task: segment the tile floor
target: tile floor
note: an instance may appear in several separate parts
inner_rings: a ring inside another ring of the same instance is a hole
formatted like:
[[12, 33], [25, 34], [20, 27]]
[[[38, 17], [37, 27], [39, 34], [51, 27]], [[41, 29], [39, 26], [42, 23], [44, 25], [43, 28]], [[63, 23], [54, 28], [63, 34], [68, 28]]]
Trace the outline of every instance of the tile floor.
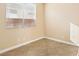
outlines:
[[78, 47], [76, 46], [74, 46], [62, 43], [57, 42], [52, 40], [46, 39], [45, 38], [40, 40], [39, 40], [35, 42], [33, 42], [29, 44], [18, 48], [4, 53], [2, 54], [0, 54], [2, 56], [76, 56], [78, 51]]

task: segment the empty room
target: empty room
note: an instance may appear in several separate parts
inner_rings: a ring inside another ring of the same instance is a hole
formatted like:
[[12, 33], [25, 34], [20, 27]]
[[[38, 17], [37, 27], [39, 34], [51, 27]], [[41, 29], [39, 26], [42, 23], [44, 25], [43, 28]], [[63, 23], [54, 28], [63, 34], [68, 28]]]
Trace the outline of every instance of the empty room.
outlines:
[[0, 56], [79, 56], [79, 35], [78, 37], [79, 33], [79, 3], [0, 3]]

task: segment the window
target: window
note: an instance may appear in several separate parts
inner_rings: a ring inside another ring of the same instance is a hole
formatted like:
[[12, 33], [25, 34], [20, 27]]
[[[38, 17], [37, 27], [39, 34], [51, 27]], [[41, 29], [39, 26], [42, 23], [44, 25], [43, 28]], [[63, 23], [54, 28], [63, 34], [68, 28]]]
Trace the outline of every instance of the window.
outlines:
[[6, 4], [6, 23], [7, 27], [13, 28], [22, 27], [29, 27], [34, 25], [35, 24], [36, 16], [36, 4], [30, 3], [25, 3], [27, 4], [23, 3], [8, 3], [10, 4]]

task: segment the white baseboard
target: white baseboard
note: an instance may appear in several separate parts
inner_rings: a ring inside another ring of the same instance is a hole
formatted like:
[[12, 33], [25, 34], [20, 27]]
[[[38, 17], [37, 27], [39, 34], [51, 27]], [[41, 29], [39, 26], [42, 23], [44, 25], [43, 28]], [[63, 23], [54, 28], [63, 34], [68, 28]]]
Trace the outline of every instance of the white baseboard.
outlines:
[[[28, 42], [23, 43], [18, 45], [13, 46], [9, 48], [3, 49], [5, 50], [0, 51], [0, 55], [1, 54], [8, 51], [15, 49], [28, 44], [36, 41], [41, 39], [46, 38], [50, 40], [56, 41], [62, 43], [70, 45], [77, 46], [76, 44], [69, 42], [57, 39], [49, 37], [40, 37], [38, 38], [37, 38]], [[78, 47], [79, 47], [79, 46], [78, 45]]]
[[45, 38], [56, 41], [62, 43], [70, 45], [77, 46], [79, 47], [79, 46], [73, 43], [74, 42], [69, 42], [62, 40], [61, 40], [54, 38], [49, 37], [45, 37]]
[[5, 49], [1, 51], [0, 50], [0, 54], [1, 54], [8, 51], [15, 49], [20, 47], [31, 43], [41, 39], [46, 37], [40, 37], [38, 38], [37, 38], [33, 40], [23, 43], [19, 44], [20, 45], [15, 45], [11, 47]]

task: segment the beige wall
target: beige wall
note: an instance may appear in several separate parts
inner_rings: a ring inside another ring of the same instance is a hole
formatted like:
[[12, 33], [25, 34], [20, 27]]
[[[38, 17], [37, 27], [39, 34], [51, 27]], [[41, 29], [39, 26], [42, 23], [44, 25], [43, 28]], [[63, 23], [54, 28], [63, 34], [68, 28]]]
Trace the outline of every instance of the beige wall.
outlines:
[[43, 10], [44, 12], [43, 5], [44, 4], [37, 4], [37, 14], [36, 25], [32, 27], [26, 28], [20, 28], [12, 29], [8, 29], [4, 27], [5, 21], [6, 20], [5, 17], [5, 4], [0, 4], [0, 50], [4, 49], [5, 48], [10, 47], [14, 45], [21, 44], [19, 43], [27, 42], [36, 38], [44, 36], [44, 28], [43, 30], [44, 25], [43, 27], [44, 21], [43, 22], [44, 18], [44, 15]]
[[54, 3], [50, 4], [46, 4], [46, 9], [45, 7], [46, 11], [45, 17], [47, 18], [45, 18], [46, 22], [46, 35], [49, 37], [53, 37], [61, 40], [70, 41], [70, 27], [69, 23], [71, 23], [75, 24], [79, 26], [79, 4], [65, 4], [67, 3], [63, 4], [65, 3], [61, 4], [62, 3], [58, 4], [60, 3], [56, 4], [58, 3]]
[[[48, 37], [56, 38], [61, 40], [70, 41], [70, 23], [72, 23], [78, 26], [79, 26], [79, 4], [55, 4], [51, 3], [53, 4], [45, 4], [45, 7], [44, 4], [37, 4], [37, 14], [36, 25], [34, 27], [24, 28], [8, 29], [4, 27], [5, 21], [6, 20], [5, 15], [5, 4], [0, 4], [0, 49], [2, 49], [13, 46], [14, 45], [20, 44], [24, 42], [27, 42], [36, 38], [41, 37], [46, 35]], [[45, 15], [45, 19], [44, 17]], [[44, 12], [45, 11], [47, 12]]]

